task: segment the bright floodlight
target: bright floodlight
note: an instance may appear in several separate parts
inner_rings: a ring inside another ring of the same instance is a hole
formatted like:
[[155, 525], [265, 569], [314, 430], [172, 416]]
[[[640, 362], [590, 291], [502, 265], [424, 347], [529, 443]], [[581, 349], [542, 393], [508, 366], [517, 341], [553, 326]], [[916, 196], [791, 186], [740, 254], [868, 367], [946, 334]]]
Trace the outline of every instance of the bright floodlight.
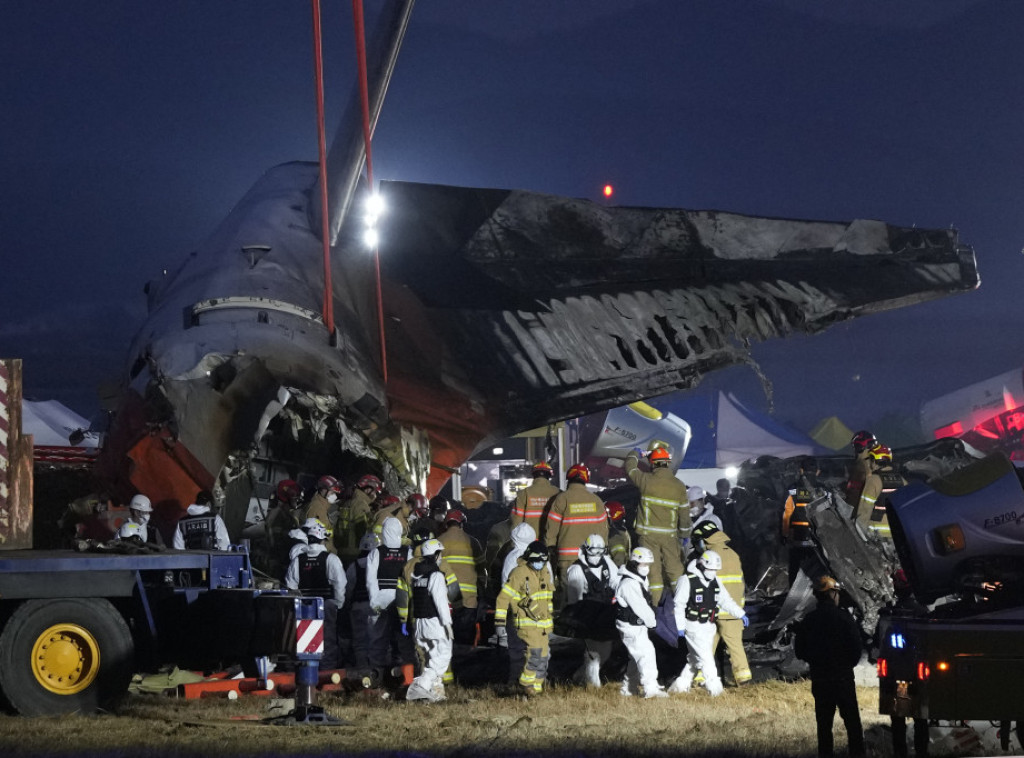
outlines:
[[368, 196], [366, 204], [366, 210], [368, 214], [377, 217], [383, 214], [385, 210], [385, 204], [382, 196], [375, 192]]
[[606, 198], [610, 198], [613, 194], [614, 190], [611, 184], [606, 184], [603, 188], [603, 194]]
[[377, 247], [379, 242], [379, 235], [376, 229], [372, 228], [367, 228], [364, 233], [364, 242], [368, 248], [372, 249]]
[[730, 466], [725, 468], [725, 477], [731, 480], [733, 480], [738, 476], [739, 470], [736, 466]]
[[502, 455], [504, 451], [502, 447], [494, 447], [492, 450], [492, 454], [496, 456], [501, 455]]

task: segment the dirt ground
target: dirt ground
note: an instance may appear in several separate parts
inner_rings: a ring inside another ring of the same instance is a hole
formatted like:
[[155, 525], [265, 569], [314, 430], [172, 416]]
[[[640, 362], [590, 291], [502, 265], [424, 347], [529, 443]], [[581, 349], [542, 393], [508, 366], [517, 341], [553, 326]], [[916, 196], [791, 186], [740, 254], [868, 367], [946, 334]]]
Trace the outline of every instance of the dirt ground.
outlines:
[[[620, 697], [616, 683], [595, 691], [556, 685], [540, 697], [526, 701], [486, 688], [449, 687], [447, 703], [428, 704], [386, 700], [371, 692], [320, 697], [328, 714], [348, 721], [348, 726], [281, 726], [264, 724], [269, 700], [248, 695], [238, 700], [180, 700], [158, 695], [133, 696], [117, 714], [39, 718], [0, 716], [0, 756], [162, 756], [321, 755], [610, 756], [636, 758], [643, 756], [813, 756], [817, 750], [809, 682], [770, 681], [727, 690], [721, 697], [712, 699], [703, 690], [656, 700]], [[887, 754], [887, 720], [876, 714], [877, 689], [860, 688], [859, 699], [871, 755]], [[845, 755], [845, 731], [836, 719], [837, 755]]]

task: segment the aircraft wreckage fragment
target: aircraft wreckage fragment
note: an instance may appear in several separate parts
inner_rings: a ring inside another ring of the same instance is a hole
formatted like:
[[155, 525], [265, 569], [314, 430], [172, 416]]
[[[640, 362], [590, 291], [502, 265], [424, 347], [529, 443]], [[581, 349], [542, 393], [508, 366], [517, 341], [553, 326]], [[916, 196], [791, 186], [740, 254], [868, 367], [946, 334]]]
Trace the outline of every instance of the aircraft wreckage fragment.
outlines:
[[898, 227], [864, 219], [846, 223], [760, 218], [713, 211], [616, 207], [528, 192], [384, 182], [381, 189], [389, 208], [380, 251], [388, 381], [380, 368], [373, 262], [345, 227], [333, 251], [335, 334], [328, 335], [321, 316], [322, 248], [308, 220], [307, 201], [318, 174], [316, 164], [288, 163], [268, 171], [209, 239], [176, 271], [148, 285], [149, 317], [130, 350], [127, 398], [108, 446], [108, 470], [139, 489], [172, 492], [184, 503], [197, 485], [226, 487], [229, 522], [240, 519], [251, 488], [243, 472], [258, 435], [279, 424], [305, 447], [323, 446], [324, 436], [349, 451], [379, 460], [392, 491], [437, 490], [455, 467], [488, 442], [524, 430], [695, 385], [705, 373], [746, 360], [749, 343], [799, 332], [813, 333], [846, 319], [973, 289], [979, 283], [972, 249], [958, 244], [957, 231]]

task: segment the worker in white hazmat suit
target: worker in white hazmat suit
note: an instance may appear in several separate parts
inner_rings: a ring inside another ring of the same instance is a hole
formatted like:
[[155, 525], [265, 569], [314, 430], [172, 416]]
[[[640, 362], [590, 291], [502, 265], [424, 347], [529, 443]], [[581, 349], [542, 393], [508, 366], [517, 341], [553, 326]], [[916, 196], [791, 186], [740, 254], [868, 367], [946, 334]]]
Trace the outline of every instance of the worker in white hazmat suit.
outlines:
[[[567, 569], [566, 582], [566, 613], [579, 602], [585, 601], [587, 605], [596, 604], [607, 606], [609, 615], [619, 581], [619, 570], [609, 556], [605, 540], [600, 534], [591, 534], [579, 549], [579, 558]], [[576, 682], [595, 687], [600, 687], [600, 669], [610, 656], [613, 642], [609, 639], [584, 638], [585, 647], [583, 664], [573, 677]], [[595, 612], [594, 619], [601, 617]]]
[[623, 696], [638, 695], [638, 686], [643, 689], [644, 698], [663, 697], [667, 694], [657, 681], [658, 673], [654, 646], [647, 631], [657, 626], [649, 586], [648, 576], [654, 560], [653, 552], [647, 547], [637, 547], [631, 552], [629, 561], [619, 569], [619, 583], [615, 593], [617, 609], [616, 627], [630, 656], [627, 672], [620, 691]]
[[[425, 700], [436, 702], [446, 699], [444, 689], [443, 678], [451, 660], [453, 645], [452, 617], [444, 572], [439, 567], [443, 546], [438, 539], [429, 539], [421, 546], [421, 557], [413, 569], [411, 587], [412, 608], [415, 621], [415, 642], [422, 660], [422, 673], [414, 679], [407, 692], [406, 700]], [[403, 634], [409, 632], [403, 622]]]
[[717, 579], [717, 573], [722, 567], [721, 555], [709, 550], [704, 552], [677, 582], [674, 596], [676, 624], [681, 638], [685, 637], [688, 653], [687, 664], [668, 690], [673, 693], [688, 692], [698, 671], [703, 672], [705, 687], [712, 696], [721, 695], [723, 688], [714, 659], [713, 643], [717, 628], [715, 622], [719, 610], [725, 611], [734, 617], [740, 619], [746, 628], [750, 623], [744, 611]]
[[383, 670], [391, 666], [390, 654], [391, 642], [398, 636], [399, 622], [395, 601], [398, 582], [405, 564], [411, 556], [410, 548], [402, 545], [402, 523], [396, 518], [390, 517], [383, 522], [381, 533], [382, 544], [370, 552], [367, 558], [366, 577], [370, 606], [369, 629], [369, 661], [371, 668]]

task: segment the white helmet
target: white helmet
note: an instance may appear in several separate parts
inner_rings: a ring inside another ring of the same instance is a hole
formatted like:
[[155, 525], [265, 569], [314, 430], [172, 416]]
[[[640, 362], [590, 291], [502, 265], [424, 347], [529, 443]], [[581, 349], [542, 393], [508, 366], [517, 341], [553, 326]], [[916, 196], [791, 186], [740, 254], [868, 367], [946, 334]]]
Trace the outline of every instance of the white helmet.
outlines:
[[359, 550], [363, 552], [369, 552], [375, 549], [379, 544], [378, 536], [371, 530], [364, 533], [359, 542]]
[[719, 571], [722, 567], [722, 560], [720, 554], [712, 550], [706, 550], [701, 556], [698, 562], [699, 567], [707, 571]]
[[629, 558], [639, 564], [653, 564], [654, 560], [653, 552], [649, 548], [643, 547], [637, 547], [632, 550]]
[[698, 500], [703, 500], [706, 496], [706, 492], [701, 486], [690, 486], [687, 490], [688, 499], [691, 503]]
[[308, 518], [302, 527], [309, 537], [316, 539], [323, 540], [327, 539], [327, 528], [322, 522], [315, 518]]
[[429, 557], [434, 555], [443, 551], [443, 544], [438, 539], [428, 539], [421, 545], [421, 555], [424, 557]]
[[151, 513], [153, 510], [150, 499], [146, 496], [142, 494], [136, 494], [131, 500], [129, 506], [129, 510], [136, 510], [143, 513]]
[[589, 555], [593, 556], [598, 555], [603, 555], [606, 550], [606, 544], [604, 539], [598, 534], [591, 534], [582, 546], [583, 551]]

